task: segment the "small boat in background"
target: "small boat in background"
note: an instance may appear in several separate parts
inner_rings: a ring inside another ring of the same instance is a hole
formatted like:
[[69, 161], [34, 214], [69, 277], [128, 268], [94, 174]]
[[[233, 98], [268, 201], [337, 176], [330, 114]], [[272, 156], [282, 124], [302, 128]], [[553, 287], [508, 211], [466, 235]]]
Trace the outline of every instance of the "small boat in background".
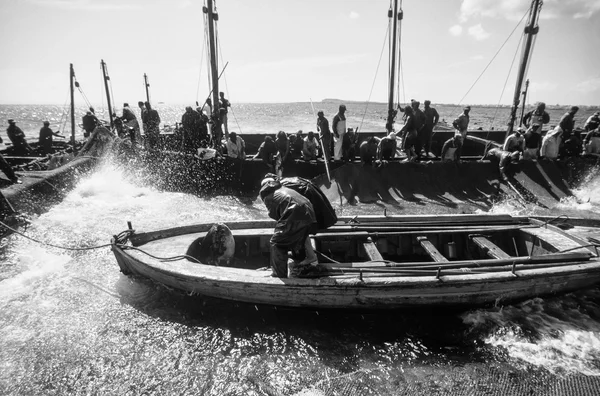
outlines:
[[540, 296], [565, 293], [591, 287], [600, 282], [600, 260], [597, 249], [600, 224], [587, 224], [590, 243], [545, 221], [532, 218], [503, 215], [443, 215], [439, 216], [359, 216], [341, 219], [336, 225], [310, 236], [314, 248], [318, 255], [318, 264], [309, 267], [301, 277], [276, 278], [267, 268], [269, 264], [269, 241], [275, 225], [274, 221], [241, 221], [226, 223], [235, 241], [234, 256], [223, 266], [209, 265], [193, 255], [213, 224], [200, 224], [141, 233], [130, 228], [112, 239], [112, 250], [123, 273], [149, 279], [157, 283], [186, 293], [256, 304], [316, 309], [386, 310], [413, 307], [467, 307], [508, 303]]

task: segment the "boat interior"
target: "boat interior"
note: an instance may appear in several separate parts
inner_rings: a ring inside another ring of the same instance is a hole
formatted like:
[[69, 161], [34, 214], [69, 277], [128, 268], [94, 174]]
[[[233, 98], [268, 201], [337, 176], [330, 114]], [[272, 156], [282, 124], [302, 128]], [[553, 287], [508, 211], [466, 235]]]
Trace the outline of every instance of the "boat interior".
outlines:
[[[329, 274], [359, 271], [366, 273], [389, 272], [411, 275], [451, 274], [474, 270], [507, 271], [558, 266], [588, 261], [599, 254], [594, 247], [567, 234], [558, 228], [532, 219], [505, 224], [494, 224], [493, 220], [487, 223], [463, 223], [459, 222], [443, 224], [411, 223], [395, 224], [388, 222], [334, 226], [329, 229], [310, 236], [311, 245], [317, 254], [320, 272]], [[248, 269], [269, 267], [271, 228], [230, 229], [236, 244], [233, 257], [217, 261], [216, 265]], [[206, 257], [199, 254], [199, 247], [208, 232], [193, 232], [182, 235], [164, 238], [150, 238], [148, 242], [134, 243], [141, 249], [155, 256], [170, 257], [185, 254], [188, 261], [206, 263]]]

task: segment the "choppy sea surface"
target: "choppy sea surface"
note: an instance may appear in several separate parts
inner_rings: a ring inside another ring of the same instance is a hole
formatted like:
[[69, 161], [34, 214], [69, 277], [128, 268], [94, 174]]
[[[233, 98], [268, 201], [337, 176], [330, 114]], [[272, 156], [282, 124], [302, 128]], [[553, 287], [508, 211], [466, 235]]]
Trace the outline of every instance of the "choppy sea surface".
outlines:
[[[151, 230], [200, 222], [267, 218], [262, 202], [226, 196], [207, 198], [157, 190], [107, 160], [91, 174], [82, 177], [63, 201], [41, 214], [30, 214], [25, 234], [39, 242], [15, 234], [0, 242], [0, 394], [5, 395], [295, 395], [498, 394], [496, 389], [512, 389], [514, 394], [546, 394], [554, 385], [565, 394], [585, 394], [583, 385], [600, 376], [600, 287], [552, 298], [536, 298], [515, 305], [463, 311], [415, 311], [384, 313], [353, 313], [288, 310], [231, 303], [187, 295], [121, 274], [109, 247], [71, 251], [47, 245], [81, 248], [105, 245], [131, 221], [137, 230]], [[290, 115], [303, 104], [252, 105], [246, 114], [256, 114], [247, 131], [308, 129]], [[600, 216], [600, 179], [589, 178], [575, 191], [579, 200], [564, 201], [545, 215]], [[45, 106], [0, 106], [0, 115], [19, 120], [27, 134], [35, 132], [39, 119], [59, 120], [63, 109]], [[491, 209], [492, 213], [538, 214], [539, 209], [502, 201]], [[379, 205], [335, 206], [342, 214], [381, 212]], [[368, 119], [373, 128], [381, 124], [375, 114]], [[244, 111], [233, 106], [241, 126]], [[306, 125], [312, 121], [309, 103]], [[330, 104], [326, 111], [335, 112], [336, 104]]]

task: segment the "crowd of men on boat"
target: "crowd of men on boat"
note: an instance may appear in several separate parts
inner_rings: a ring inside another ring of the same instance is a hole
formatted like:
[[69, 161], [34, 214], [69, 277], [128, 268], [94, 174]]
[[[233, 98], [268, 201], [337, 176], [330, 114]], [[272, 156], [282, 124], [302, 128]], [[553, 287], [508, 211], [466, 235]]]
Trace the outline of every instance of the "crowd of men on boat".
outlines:
[[[441, 117], [429, 100], [425, 100], [423, 110], [418, 100], [411, 100], [410, 104], [399, 108], [395, 113], [402, 112], [403, 124], [397, 132], [388, 122], [386, 135], [381, 138], [369, 134], [360, 142], [357, 128], [348, 127], [346, 117], [347, 107], [342, 103], [330, 123], [323, 110], [317, 113], [316, 132], [310, 131], [306, 133], [300, 130], [292, 135], [280, 130], [275, 136], [266, 136], [253, 158], [264, 161], [273, 172], [281, 175], [284, 168], [296, 160], [313, 161], [319, 159], [327, 161], [352, 161], [358, 157], [363, 165], [377, 167], [384, 166], [390, 161], [399, 159], [401, 151], [405, 161], [420, 161], [438, 158], [444, 161], [460, 161], [464, 142], [467, 137], [470, 120], [470, 106], [465, 106], [452, 123], [455, 130], [454, 136], [445, 141], [439, 153], [432, 153], [432, 134]], [[562, 116], [557, 125], [544, 134], [541, 129], [551, 121], [545, 105], [539, 102], [534, 109], [523, 116], [521, 126], [508, 136], [502, 147], [491, 148], [485, 153], [486, 158], [499, 160], [502, 174], [506, 168], [503, 164], [515, 163], [521, 160], [554, 159], [585, 154], [600, 154], [600, 112], [595, 113], [587, 119], [582, 128], [575, 128], [574, 117], [579, 109], [574, 105]], [[212, 119], [212, 104], [209, 98], [203, 106], [195, 108], [187, 106], [175, 130], [175, 149], [204, 159], [222, 155], [228, 158], [243, 160], [248, 159], [244, 139], [234, 131], [229, 131], [227, 116], [230, 103], [221, 91], [218, 119]], [[143, 146], [150, 150], [163, 149], [160, 137], [160, 114], [149, 103], [140, 101], [138, 105], [141, 118], [141, 123], [128, 103], [124, 103], [121, 116], [114, 119], [114, 124], [119, 136], [131, 142], [132, 146]], [[34, 153], [14, 119], [10, 119], [7, 134], [12, 144], [14, 155], [26, 156]], [[50, 128], [46, 120], [40, 130], [38, 149], [43, 154], [52, 154], [53, 136], [61, 136]], [[81, 120], [85, 138], [89, 137], [96, 127], [104, 124], [95, 114], [91, 106]], [[10, 180], [17, 181], [6, 161], [2, 157], [0, 166]]]

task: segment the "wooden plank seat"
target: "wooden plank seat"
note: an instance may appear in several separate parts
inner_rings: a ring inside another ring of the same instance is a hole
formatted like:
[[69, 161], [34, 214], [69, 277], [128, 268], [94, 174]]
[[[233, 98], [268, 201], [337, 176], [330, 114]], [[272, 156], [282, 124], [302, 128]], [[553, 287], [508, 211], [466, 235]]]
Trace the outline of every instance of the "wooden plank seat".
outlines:
[[376, 244], [373, 242], [371, 238], [367, 238], [366, 242], [362, 242], [362, 245], [366, 254], [370, 261], [370, 263], [364, 263], [364, 266], [378, 266], [385, 265], [384, 259], [381, 254], [377, 248]]
[[512, 257], [506, 253], [491, 241], [484, 236], [478, 235], [471, 235], [470, 239], [478, 246], [489, 256], [496, 259], [508, 259]]
[[448, 262], [449, 260], [441, 254], [438, 249], [434, 246], [432, 242], [428, 240], [426, 236], [417, 236], [417, 240], [423, 248], [435, 262]]

